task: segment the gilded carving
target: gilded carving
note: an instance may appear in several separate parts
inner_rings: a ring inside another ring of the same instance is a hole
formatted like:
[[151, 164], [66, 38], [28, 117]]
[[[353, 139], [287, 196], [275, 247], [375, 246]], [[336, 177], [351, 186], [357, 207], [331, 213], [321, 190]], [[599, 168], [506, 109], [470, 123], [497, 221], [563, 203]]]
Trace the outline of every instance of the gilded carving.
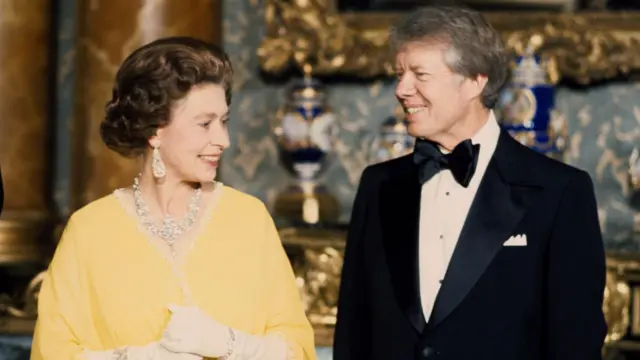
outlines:
[[316, 331], [325, 334], [321, 338], [323, 343], [332, 338], [331, 331], [336, 321], [338, 296], [346, 233], [341, 230], [328, 230], [296, 228], [282, 228], [280, 234], [283, 242], [291, 261], [294, 271], [297, 285], [301, 295], [307, 316]]
[[392, 69], [388, 60], [389, 54], [386, 49], [388, 34], [377, 29], [373, 32], [359, 31], [351, 26], [336, 12], [332, 10], [331, 2], [326, 0], [293, 0], [289, 1], [267, 0], [265, 13], [266, 31], [265, 39], [257, 51], [263, 69], [267, 72], [276, 73], [286, 70], [293, 64], [300, 69], [306, 64], [313, 65], [313, 74], [354, 73], [363, 76], [373, 76], [381, 73], [390, 74]]
[[37, 304], [40, 287], [45, 275], [45, 271], [39, 273], [31, 280], [23, 294], [19, 299], [14, 299], [6, 294], [0, 294], [0, 315], [6, 315], [17, 318], [34, 320], [37, 316]]
[[[515, 31], [502, 31], [507, 49], [515, 54], [522, 54], [528, 47], [547, 60], [551, 81], [555, 83], [562, 78], [571, 79], [579, 83], [586, 84], [595, 81], [610, 79], [620, 75], [627, 75], [630, 71], [640, 69], [640, 52], [637, 47], [640, 43], [640, 16], [633, 14], [591, 13], [593, 14], [566, 14], [537, 16], [537, 21]], [[499, 23], [495, 26], [500, 29]]]
[[[608, 267], [606, 277], [606, 284], [604, 293], [603, 310], [608, 327], [608, 331], [605, 339], [605, 343], [611, 343], [622, 339], [626, 334], [630, 324], [630, 289], [629, 285], [624, 277], [626, 268], [630, 266], [610, 258], [608, 261]], [[635, 263], [631, 266], [637, 268], [639, 264]]]
[[[267, 0], [265, 14], [266, 34], [258, 52], [262, 69], [269, 73], [280, 73], [293, 66], [301, 69], [304, 64], [311, 64], [315, 75], [347, 74], [362, 77], [391, 75], [393, 71], [390, 53], [388, 48], [389, 26], [398, 18], [399, 14], [341, 14], [335, 8], [333, 0]], [[487, 13], [487, 18], [503, 36], [508, 50], [515, 54], [522, 54], [526, 48], [532, 48], [547, 61], [553, 82], [565, 77], [584, 84], [595, 81], [608, 79], [640, 69], [640, 14], [602, 12], [598, 13]]]
[[339, 283], [343, 259], [343, 255], [341, 251], [333, 247], [328, 246], [318, 249], [304, 249], [304, 266], [297, 269], [298, 277], [304, 303], [311, 322], [315, 324], [330, 325], [334, 325], [336, 319]]

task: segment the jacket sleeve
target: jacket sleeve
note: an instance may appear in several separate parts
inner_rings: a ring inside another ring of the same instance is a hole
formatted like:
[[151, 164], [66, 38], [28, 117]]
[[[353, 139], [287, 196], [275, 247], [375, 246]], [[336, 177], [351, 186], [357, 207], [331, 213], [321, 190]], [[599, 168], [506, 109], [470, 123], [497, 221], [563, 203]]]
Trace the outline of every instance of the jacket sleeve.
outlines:
[[546, 334], [546, 359], [553, 360], [567, 359], [602, 360], [601, 352], [607, 329], [602, 307], [606, 276], [604, 247], [598, 219], [597, 207], [592, 181], [584, 170], [576, 173], [566, 186], [560, 201], [548, 246], [547, 259], [546, 317], [544, 333]]

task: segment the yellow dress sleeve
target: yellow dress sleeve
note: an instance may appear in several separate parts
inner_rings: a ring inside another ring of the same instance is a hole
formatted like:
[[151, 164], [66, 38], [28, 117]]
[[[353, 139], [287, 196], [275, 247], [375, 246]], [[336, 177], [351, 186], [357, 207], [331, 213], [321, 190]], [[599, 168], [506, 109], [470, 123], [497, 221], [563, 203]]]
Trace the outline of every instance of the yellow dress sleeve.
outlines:
[[80, 252], [77, 243], [77, 229], [72, 217], [67, 224], [41, 286], [38, 302], [38, 317], [35, 329], [31, 353], [31, 360], [71, 360], [81, 358], [83, 350], [94, 345], [94, 333], [89, 314], [86, 283], [82, 269]]
[[296, 286], [293, 270], [284, 250], [278, 233], [271, 217], [265, 208], [265, 218], [266, 227], [265, 231], [267, 238], [266, 251], [268, 291], [268, 315], [266, 335], [278, 335], [287, 343], [289, 355], [286, 360], [317, 360], [314, 341], [314, 332], [305, 314], [299, 292]]

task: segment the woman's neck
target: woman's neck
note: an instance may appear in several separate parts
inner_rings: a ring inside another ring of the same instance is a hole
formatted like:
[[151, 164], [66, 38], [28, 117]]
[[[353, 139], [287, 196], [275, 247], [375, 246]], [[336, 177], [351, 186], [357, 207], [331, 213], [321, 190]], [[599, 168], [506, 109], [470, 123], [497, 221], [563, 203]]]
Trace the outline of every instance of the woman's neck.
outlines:
[[169, 215], [175, 218], [180, 217], [185, 214], [188, 209], [188, 205], [191, 199], [194, 195], [194, 191], [200, 184], [190, 183], [177, 180], [169, 174], [163, 179], [159, 181], [154, 178], [151, 171], [143, 171], [139, 177], [139, 184], [141, 195], [149, 210], [152, 215], [163, 217]]

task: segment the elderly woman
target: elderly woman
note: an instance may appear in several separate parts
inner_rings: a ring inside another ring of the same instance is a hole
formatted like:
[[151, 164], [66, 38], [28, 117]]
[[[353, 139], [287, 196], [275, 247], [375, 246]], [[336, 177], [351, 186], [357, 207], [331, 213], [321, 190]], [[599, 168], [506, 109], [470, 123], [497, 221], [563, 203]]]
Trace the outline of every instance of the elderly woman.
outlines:
[[212, 358], [245, 360], [262, 359], [287, 360], [316, 359], [312, 329], [304, 314], [292, 271], [273, 222], [263, 203], [255, 198], [214, 181], [222, 153], [229, 146], [228, 123], [232, 69], [227, 55], [217, 47], [192, 38], [181, 37], [158, 40], [138, 49], [126, 59], [117, 73], [112, 98], [106, 106], [106, 114], [100, 128], [102, 139], [109, 148], [123, 156], [141, 158], [141, 169], [129, 188], [123, 188], [80, 209], [70, 218], [41, 288], [37, 322], [31, 356], [32, 360], [79, 359], [193, 359]]

